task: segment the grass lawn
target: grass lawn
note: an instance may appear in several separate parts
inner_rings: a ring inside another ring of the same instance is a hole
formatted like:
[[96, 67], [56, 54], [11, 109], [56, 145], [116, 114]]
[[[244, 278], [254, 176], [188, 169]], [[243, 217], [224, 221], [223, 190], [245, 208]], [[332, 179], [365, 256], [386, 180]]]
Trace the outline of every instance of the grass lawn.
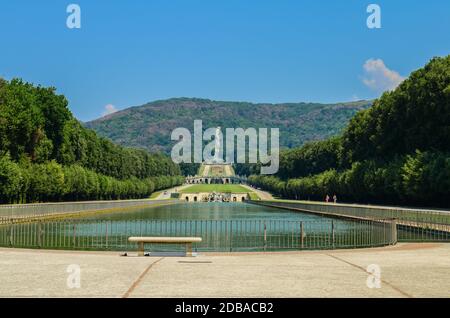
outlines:
[[230, 184], [196, 184], [198, 185], [193, 185], [182, 190], [179, 192], [186, 193], [211, 192], [218, 192], [225, 193], [229, 192], [236, 193], [247, 193], [252, 192], [252, 191], [240, 185]]

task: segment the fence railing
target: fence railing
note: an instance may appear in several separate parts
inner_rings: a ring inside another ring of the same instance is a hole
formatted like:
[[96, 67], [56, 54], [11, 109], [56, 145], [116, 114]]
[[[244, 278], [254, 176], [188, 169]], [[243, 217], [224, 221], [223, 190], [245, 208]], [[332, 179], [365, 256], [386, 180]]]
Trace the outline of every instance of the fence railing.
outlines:
[[280, 200], [275, 200], [273, 201], [251, 201], [251, 203], [282, 208], [295, 209], [305, 211], [309, 211], [317, 213], [331, 214], [362, 218], [390, 219], [394, 219], [411, 222], [418, 222], [450, 225], [450, 211], [444, 211], [420, 209], [400, 208], [376, 206], [372, 206], [345, 204], [336, 204], [313, 202]]
[[163, 203], [169, 203], [169, 200], [117, 200], [115, 201], [97, 201], [75, 202], [51, 203], [29, 204], [5, 205], [0, 205], [0, 224], [23, 220], [34, 219], [45, 217], [84, 212], [89, 211], [95, 211], [119, 208], [123, 208], [143, 206], [150, 206]]
[[[258, 220], [250, 219], [246, 220], [147, 220], [126, 221], [112, 220], [105, 221], [91, 220], [62, 220], [15, 223], [0, 225], [0, 246], [7, 247], [41, 248], [54, 249], [109, 250], [136, 250], [136, 245], [128, 243], [128, 236], [195, 236], [202, 237], [203, 241], [194, 245], [194, 249], [200, 251], [259, 251], [348, 248], [371, 247], [395, 244], [397, 240], [397, 232], [395, 222], [391, 220], [365, 220], [350, 222], [337, 220], [323, 221]], [[164, 246], [164, 251], [172, 247]]]
[[450, 242], [450, 225], [430, 223], [421, 222], [419, 223], [412, 221], [400, 221], [397, 223], [398, 241], [401, 242]]
[[306, 212], [323, 215], [328, 217], [345, 218], [352, 220], [392, 219], [396, 220], [398, 236], [398, 242], [450, 242], [450, 213], [444, 212], [422, 210], [400, 209], [345, 205], [341, 205], [301, 202], [277, 201], [249, 201], [250, 203], [278, 208], [282, 208], [302, 212]]

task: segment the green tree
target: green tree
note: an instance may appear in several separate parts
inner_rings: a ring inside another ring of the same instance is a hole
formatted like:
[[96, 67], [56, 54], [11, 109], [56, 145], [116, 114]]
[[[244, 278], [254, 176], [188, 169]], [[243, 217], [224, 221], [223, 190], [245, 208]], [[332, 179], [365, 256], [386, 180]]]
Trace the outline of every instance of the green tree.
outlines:
[[11, 160], [9, 154], [5, 154], [7, 155], [0, 156], [0, 202], [7, 203], [16, 202], [19, 198], [18, 194], [19, 194], [21, 189], [22, 183], [22, 177], [19, 165], [12, 161]]

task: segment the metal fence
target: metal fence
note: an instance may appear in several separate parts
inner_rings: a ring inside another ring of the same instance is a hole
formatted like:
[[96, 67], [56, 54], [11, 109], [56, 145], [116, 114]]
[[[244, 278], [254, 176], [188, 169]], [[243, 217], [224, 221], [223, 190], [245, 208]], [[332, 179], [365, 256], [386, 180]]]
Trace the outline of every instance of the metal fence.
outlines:
[[[202, 242], [194, 244], [194, 250], [201, 251], [262, 251], [371, 247], [395, 244], [397, 240], [397, 232], [395, 223], [391, 220], [364, 220], [349, 222], [336, 220], [324, 221], [255, 220], [246, 220], [142, 220], [130, 221], [66, 220], [44, 221], [25, 223], [5, 224], [0, 226], [0, 246], [9, 247], [60, 249], [99, 250], [117, 250], [121, 251], [136, 250], [136, 245], [128, 243], [128, 236], [191, 236], [202, 237]], [[154, 245], [150, 249], [176, 249], [181, 247], [162, 246]]]
[[331, 214], [347, 216], [352, 216], [360, 218], [373, 218], [382, 219], [387, 218], [415, 222], [419, 222], [450, 225], [450, 211], [444, 211], [420, 209], [396, 208], [358, 205], [344, 204], [330, 204], [314, 202], [295, 201], [252, 201], [251, 203], [266, 205], [282, 208], [295, 209], [317, 213]]
[[450, 212], [426, 210], [400, 209], [377, 207], [371, 207], [355, 205], [333, 204], [324, 204], [312, 202], [266, 201], [249, 201], [249, 203], [305, 212], [331, 217], [341, 218], [353, 220], [392, 219], [396, 220], [398, 236], [398, 242], [450, 242]]
[[34, 219], [45, 217], [57, 216], [67, 214], [79, 213], [89, 211], [96, 211], [120, 208], [147, 206], [164, 203], [170, 203], [166, 200], [117, 200], [115, 201], [97, 201], [75, 202], [53, 203], [29, 204], [5, 205], [0, 205], [0, 224], [23, 220]]
[[423, 222], [419, 223], [412, 221], [400, 221], [397, 223], [398, 241], [401, 242], [450, 242], [450, 225], [430, 223]]

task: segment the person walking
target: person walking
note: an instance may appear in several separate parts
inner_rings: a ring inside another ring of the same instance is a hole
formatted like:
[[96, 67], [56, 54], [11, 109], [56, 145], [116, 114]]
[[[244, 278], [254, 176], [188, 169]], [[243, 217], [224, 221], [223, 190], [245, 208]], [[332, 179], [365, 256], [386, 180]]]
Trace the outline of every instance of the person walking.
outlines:
[[325, 200], [327, 203], [330, 201], [330, 198], [328, 194], [327, 193]]
[[335, 193], [333, 196], [333, 199], [334, 203], [337, 203], [337, 197]]

